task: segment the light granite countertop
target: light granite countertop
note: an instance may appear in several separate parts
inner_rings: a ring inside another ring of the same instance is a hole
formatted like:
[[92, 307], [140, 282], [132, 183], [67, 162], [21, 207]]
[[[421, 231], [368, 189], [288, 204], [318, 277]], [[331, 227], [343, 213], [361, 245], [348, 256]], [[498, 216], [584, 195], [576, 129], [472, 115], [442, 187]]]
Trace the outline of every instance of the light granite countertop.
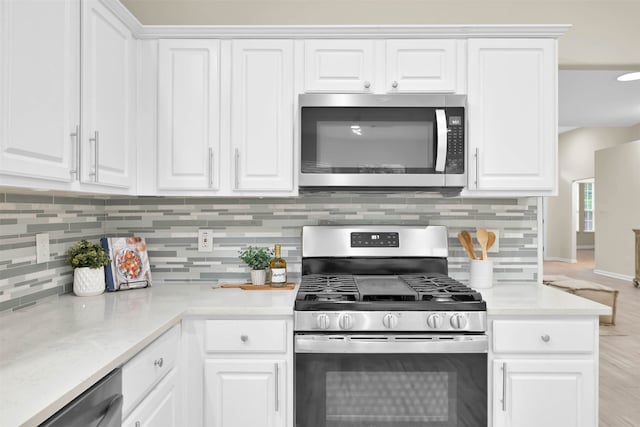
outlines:
[[561, 316], [582, 315], [610, 315], [612, 310], [608, 306], [544, 285], [496, 285], [491, 288], [479, 290], [487, 305], [487, 312], [488, 316], [505, 315], [557, 315]]
[[292, 316], [295, 290], [247, 291], [237, 289], [214, 289], [209, 285], [172, 284], [155, 286], [151, 288], [105, 294], [92, 297], [76, 297], [72, 294], [64, 295], [19, 311], [0, 314], [0, 426], [37, 426], [113, 369], [120, 366], [186, 316]]
[[[53, 414], [113, 369], [123, 364], [167, 330], [188, 316], [292, 316], [296, 290], [254, 291], [214, 288], [210, 285], [163, 284], [147, 289], [109, 293], [93, 297], [76, 297], [71, 294], [62, 296], [19, 311], [0, 314], [0, 426], [36, 426]], [[480, 291], [487, 302], [487, 315], [591, 315], [610, 314], [609, 307], [542, 285], [499, 285]]]

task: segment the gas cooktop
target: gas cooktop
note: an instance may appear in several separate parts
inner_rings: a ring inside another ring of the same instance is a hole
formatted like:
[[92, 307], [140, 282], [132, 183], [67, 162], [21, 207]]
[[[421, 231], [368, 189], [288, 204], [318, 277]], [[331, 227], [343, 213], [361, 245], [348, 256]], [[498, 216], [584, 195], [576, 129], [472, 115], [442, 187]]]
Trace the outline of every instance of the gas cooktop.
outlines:
[[311, 274], [303, 276], [295, 304], [295, 309], [300, 311], [309, 310], [331, 311], [336, 310], [355, 310], [372, 311], [397, 310], [410, 311], [419, 310], [442, 311], [483, 311], [487, 309], [480, 293], [443, 274], [437, 273], [418, 273], [403, 275], [362, 275], [340, 274]]

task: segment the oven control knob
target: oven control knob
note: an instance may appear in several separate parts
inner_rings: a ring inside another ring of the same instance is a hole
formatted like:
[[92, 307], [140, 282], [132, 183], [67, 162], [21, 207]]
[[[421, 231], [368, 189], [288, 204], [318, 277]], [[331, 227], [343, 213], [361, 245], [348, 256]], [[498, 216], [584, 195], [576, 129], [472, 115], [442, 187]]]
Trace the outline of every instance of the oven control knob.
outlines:
[[344, 314], [339, 317], [338, 322], [340, 328], [344, 330], [351, 329], [353, 326], [353, 319], [351, 315], [347, 314]]
[[392, 329], [396, 328], [398, 324], [398, 318], [396, 315], [392, 314], [387, 314], [383, 317], [382, 321], [385, 328]]
[[330, 319], [328, 315], [326, 314], [319, 314], [316, 319], [316, 324], [318, 328], [323, 329], [328, 329], [330, 326]]
[[436, 330], [441, 328], [442, 326], [443, 319], [442, 319], [441, 315], [433, 313], [428, 316], [426, 321], [429, 328], [434, 329]]
[[468, 320], [466, 314], [457, 313], [452, 315], [450, 322], [451, 326], [455, 329], [463, 329], [467, 326]]

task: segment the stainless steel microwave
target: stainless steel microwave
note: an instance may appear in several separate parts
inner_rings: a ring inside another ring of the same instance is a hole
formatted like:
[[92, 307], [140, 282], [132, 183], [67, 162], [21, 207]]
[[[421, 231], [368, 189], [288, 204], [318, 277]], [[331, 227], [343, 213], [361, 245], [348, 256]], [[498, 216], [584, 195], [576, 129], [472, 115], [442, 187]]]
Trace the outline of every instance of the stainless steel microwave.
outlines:
[[299, 94], [301, 136], [299, 185], [303, 188], [334, 189], [347, 188], [374, 189], [424, 189], [459, 190], [466, 185], [465, 159], [466, 139], [466, 124], [465, 115], [466, 97], [461, 95], [430, 94]]

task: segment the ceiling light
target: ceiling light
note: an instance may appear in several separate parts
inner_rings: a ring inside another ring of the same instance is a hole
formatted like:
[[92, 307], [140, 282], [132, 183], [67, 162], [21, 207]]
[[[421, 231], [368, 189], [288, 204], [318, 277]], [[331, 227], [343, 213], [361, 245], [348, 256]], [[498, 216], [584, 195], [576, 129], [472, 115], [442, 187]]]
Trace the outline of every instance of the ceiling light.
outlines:
[[640, 72], [631, 72], [619, 76], [617, 79], [619, 81], [631, 81], [640, 80]]

